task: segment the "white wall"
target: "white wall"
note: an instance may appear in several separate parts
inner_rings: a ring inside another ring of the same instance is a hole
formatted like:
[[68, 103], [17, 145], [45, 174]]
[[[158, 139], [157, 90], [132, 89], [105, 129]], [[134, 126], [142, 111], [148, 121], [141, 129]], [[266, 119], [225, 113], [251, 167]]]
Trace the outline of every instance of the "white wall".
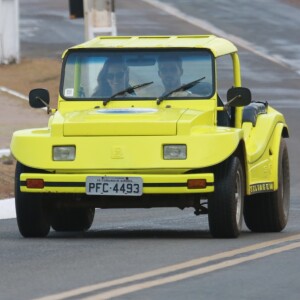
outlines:
[[0, 0], [0, 64], [18, 63], [20, 59], [19, 24], [19, 0]]

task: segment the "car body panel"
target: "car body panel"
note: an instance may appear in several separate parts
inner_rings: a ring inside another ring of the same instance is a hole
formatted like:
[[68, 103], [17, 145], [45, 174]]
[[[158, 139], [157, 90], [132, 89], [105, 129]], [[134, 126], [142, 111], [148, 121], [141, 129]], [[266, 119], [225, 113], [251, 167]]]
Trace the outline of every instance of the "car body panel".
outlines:
[[[202, 168], [217, 164], [224, 160], [234, 152], [242, 136], [242, 131], [233, 129], [210, 127], [201, 128], [202, 127], [194, 128], [194, 133], [190, 136], [118, 136], [84, 137], [80, 136], [76, 137], [51, 137], [50, 131], [41, 129], [36, 129], [16, 132], [12, 142], [13, 154], [15, 158], [23, 164], [33, 168], [49, 170], [112, 170], [110, 171], [123, 169], [126, 170], [147, 169], [151, 170], [156, 169], [160, 173], [164, 169], [182, 169], [186, 170]], [[181, 160], [163, 160], [163, 145], [167, 144], [187, 144], [187, 159]], [[73, 161], [53, 161], [52, 156], [52, 147], [59, 145], [76, 145], [76, 159]], [[142, 138], [143, 142], [143, 148], [137, 146]], [[199, 147], [199, 144], [204, 144], [206, 147]]]
[[[111, 37], [99, 36], [92, 40], [82, 44], [75, 46], [70, 49], [102, 48], [106, 49], [125, 48], [172, 48], [198, 48], [209, 49], [213, 52], [216, 57], [232, 53], [237, 51], [235, 45], [228, 40], [212, 35], [187, 35], [183, 36], [133, 36]], [[66, 50], [63, 55], [63, 58], [67, 52]]]
[[[112, 99], [106, 104], [100, 99], [93, 101], [89, 99], [66, 99], [60, 95], [58, 101], [58, 109], [52, 111], [47, 128], [28, 129], [15, 132], [12, 139], [11, 148], [14, 157], [24, 165], [38, 170], [31, 173], [21, 173], [22, 192], [51, 193], [75, 193], [84, 194], [86, 178], [93, 175], [102, 176], [140, 176], [146, 184], [143, 190], [144, 194], [191, 193], [208, 194], [214, 192], [214, 169], [235, 153], [239, 153], [245, 171], [247, 195], [263, 192], [275, 191], [278, 187], [278, 161], [280, 140], [287, 128], [283, 115], [268, 105], [265, 114], [259, 114], [255, 125], [243, 121], [243, 107], [233, 107], [234, 114], [233, 124], [226, 126], [218, 126], [218, 111], [226, 111], [226, 107], [218, 105], [217, 76], [213, 72], [215, 92], [208, 97], [180, 98], [168, 98], [159, 103], [155, 97], [145, 100], [140, 96], [136, 99]], [[230, 41], [210, 35], [198, 36], [99, 37], [67, 50], [63, 55], [64, 60], [70, 51], [88, 51], [96, 49], [100, 51], [110, 49], [114, 50], [159, 49], [177, 51], [177, 49], [205, 49], [213, 54], [214, 58], [224, 55], [230, 55], [232, 60], [233, 86], [241, 87], [240, 65], [236, 47]], [[163, 159], [163, 145], [187, 145], [187, 159]], [[53, 146], [69, 146], [76, 147], [76, 158], [71, 161], [53, 161]], [[29, 188], [24, 185], [27, 179], [42, 178], [46, 184], [43, 189]], [[208, 184], [206, 188], [191, 189], [187, 188], [188, 179], [205, 179]], [[76, 90], [80, 89], [78, 65], [75, 65], [74, 85]], [[176, 186], [179, 182], [182, 186]]]
[[[210, 193], [214, 191], [213, 182], [214, 175], [210, 173], [202, 173], [201, 175], [197, 174], [168, 174], [167, 176], [163, 174], [138, 174], [133, 177], [141, 177], [143, 181], [143, 194], [183, 194], [206, 193]], [[23, 173], [21, 176], [21, 192], [50, 193], [79, 193], [84, 194], [86, 191], [86, 179], [88, 176], [92, 176], [96, 175], [92, 173], [76, 174], [51, 174], [37, 173], [33, 174], [29, 173]], [[45, 185], [42, 189], [36, 188], [32, 189], [26, 187], [26, 180], [35, 179], [38, 178], [44, 180]], [[187, 184], [188, 180], [192, 180], [195, 179], [201, 179], [206, 181], [206, 188], [188, 188]], [[118, 173], [117, 176], [126, 178], [132, 176], [132, 173]], [[97, 176], [109, 178], [108, 174], [97, 172]]]

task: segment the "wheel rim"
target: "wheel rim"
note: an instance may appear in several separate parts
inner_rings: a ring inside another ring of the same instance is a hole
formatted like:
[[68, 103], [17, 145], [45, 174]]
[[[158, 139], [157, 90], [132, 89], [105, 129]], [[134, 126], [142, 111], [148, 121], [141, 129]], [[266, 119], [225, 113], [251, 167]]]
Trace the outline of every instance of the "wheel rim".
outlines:
[[238, 170], [236, 174], [235, 185], [235, 193], [236, 211], [236, 223], [239, 227], [241, 222], [242, 208], [242, 188], [241, 175], [239, 171]]

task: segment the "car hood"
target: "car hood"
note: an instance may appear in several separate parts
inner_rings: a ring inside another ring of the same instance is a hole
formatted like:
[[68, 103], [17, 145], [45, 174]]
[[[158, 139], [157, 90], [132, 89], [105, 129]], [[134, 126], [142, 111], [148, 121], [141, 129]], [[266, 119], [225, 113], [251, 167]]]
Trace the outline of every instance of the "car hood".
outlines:
[[63, 115], [63, 135], [67, 136], [149, 136], [158, 135], [162, 136], [167, 135], [176, 135], [181, 132], [182, 134], [190, 130], [193, 125], [207, 125], [213, 121], [212, 113], [186, 109], [168, 108], [157, 109], [151, 108], [124, 108], [122, 109], [100, 109], [84, 111], [68, 112]]

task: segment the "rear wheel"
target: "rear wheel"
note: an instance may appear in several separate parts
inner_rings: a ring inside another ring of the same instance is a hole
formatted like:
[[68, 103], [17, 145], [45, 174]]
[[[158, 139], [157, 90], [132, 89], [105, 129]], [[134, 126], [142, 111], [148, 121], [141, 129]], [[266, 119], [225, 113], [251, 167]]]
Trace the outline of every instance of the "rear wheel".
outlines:
[[279, 232], [283, 230], [287, 224], [289, 212], [290, 200], [290, 186], [289, 163], [288, 153], [286, 144], [284, 140], [281, 140], [280, 147], [278, 165], [278, 190], [274, 192], [263, 193], [249, 196], [246, 197], [245, 201], [244, 216], [246, 225], [251, 231], [258, 232]]
[[84, 231], [88, 230], [91, 226], [93, 222], [95, 212], [95, 208], [79, 208], [66, 207], [62, 208], [57, 208], [52, 212], [51, 221], [51, 225], [54, 230], [59, 231]]
[[215, 192], [208, 202], [208, 214], [210, 231], [213, 237], [226, 238], [234, 238], [239, 235], [242, 227], [244, 195], [244, 172], [239, 158], [234, 156], [229, 159], [220, 165], [218, 167], [215, 173]]
[[20, 191], [20, 175], [25, 172], [28, 173], [33, 172], [33, 169], [27, 167], [18, 162], [17, 162], [15, 174], [15, 201], [17, 221], [18, 227], [21, 234], [25, 237], [43, 237], [47, 236], [50, 230], [49, 216], [48, 212], [49, 212], [48, 204], [43, 194], [35, 193], [25, 193]]

